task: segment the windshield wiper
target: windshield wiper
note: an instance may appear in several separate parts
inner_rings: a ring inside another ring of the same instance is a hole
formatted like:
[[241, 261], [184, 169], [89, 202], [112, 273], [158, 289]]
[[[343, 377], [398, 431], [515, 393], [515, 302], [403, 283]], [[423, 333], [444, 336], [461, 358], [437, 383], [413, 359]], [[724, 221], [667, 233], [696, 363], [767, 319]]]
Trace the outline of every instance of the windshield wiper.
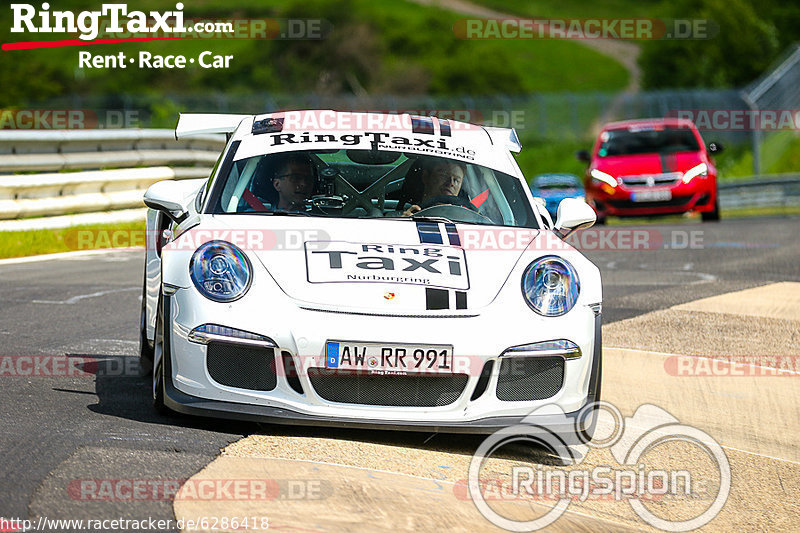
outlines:
[[308, 217], [313, 216], [309, 213], [298, 211], [284, 211], [256, 211], [252, 212], [242, 213], [240, 214], [253, 214], [275, 216], [303, 216]]
[[[420, 216], [411, 215], [411, 219], [418, 221], [437, 223], [447, 223], [454, 224], [457, 222], [452, 220], [445, 217], [439, 216], [428, 216], [424, 215]], [[407, 216], [403, 218], [408, 218]]]

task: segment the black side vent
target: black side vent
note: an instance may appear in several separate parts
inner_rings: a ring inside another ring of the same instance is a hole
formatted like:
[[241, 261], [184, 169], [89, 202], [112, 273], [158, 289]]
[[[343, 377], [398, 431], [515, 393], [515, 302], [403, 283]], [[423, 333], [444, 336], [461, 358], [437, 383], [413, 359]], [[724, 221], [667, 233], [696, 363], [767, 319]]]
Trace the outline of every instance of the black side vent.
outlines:
[[287, 382], [292, 389], [299, 394], [304, 395], [304, 391], [301, 384], [295, 362], [290, 352], [282, 351], [282, 356], [283, 366]]
[[482, 371], [479, 377], [474, 391], [471, 397], [471, 401], [475, 400], [482, 396], [486, 390], [490, 378], [494, 363], [493, 361], [486, 362]]

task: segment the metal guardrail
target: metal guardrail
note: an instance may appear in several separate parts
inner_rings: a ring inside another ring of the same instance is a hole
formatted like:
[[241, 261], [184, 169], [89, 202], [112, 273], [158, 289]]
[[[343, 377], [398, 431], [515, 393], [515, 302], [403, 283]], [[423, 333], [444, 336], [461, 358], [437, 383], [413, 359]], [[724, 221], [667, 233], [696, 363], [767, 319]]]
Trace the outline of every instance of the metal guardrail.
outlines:
[[[176, 140], [172, 130], [142, 129], [138, 130], [47, 131], [0, 131], [0, 229], [68, 226], [74, 224], [76, 217], [60, 216], [72, 213], [92, 213], [112, 211], [109, 221], [113, 221], [113, 211], [143, 207], [142, 196], [147, 187], [158, 180], [200, 178], [208, 176], [225, 143], [224, 136], [206, 135]], [[753, 177], [745, 181], [721, 182], [719, 188], [721, 209], [800, 205], [800, 174]], [[23, 221], [27, 217], [42, 217]], [[14, 223], [1, 221], [17, 219]]]
[[724, 214], [724, 209], [736, 209], [758, 207], [777, 207], [800, 206], [800, 174], [773, 175], [755, 176], [747, 180], [732, 182], [723, 182], [718, 184], [720, 207]]
[[[208, 176], [225, 143], [224, 136], [206, 134], [176, 141], [173, 130], [149, 129], [132, 130], [52, 131], [0, 131], [0, 220], [18, 219], [26, 217], [48, 217], [30, 220], [26, 227], [54, 227], [53, 217], [70, 213], [92, 213], [143, 207], [142, 196], [148, 186], [159, 180], [200, 178]], [[74, 222], [74, 217], [65, 218], [65, 224]]]

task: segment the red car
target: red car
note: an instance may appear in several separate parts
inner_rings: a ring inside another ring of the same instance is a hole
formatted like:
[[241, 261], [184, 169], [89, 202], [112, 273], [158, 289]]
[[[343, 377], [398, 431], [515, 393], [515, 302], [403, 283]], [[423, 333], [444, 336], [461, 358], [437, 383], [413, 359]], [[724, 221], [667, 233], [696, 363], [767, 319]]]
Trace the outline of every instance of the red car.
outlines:
[[597, 213], [598, 223], [603, 223], [606, 216], [643, 216], [675, 214], [691, 211], [700, 212], [704, 221], [719, 220], [719, 206], [717, 190], [717, 172], [709, 153], [720, 153], [721, 145], [711, 142], [707, 149], [695, 125], [689, 120], [664, 118], [615, 122], [605, 125], [594, 145], [591, 155], [585, 151], [578, 152], [578, 159], [589, 163], [585, 178], [586, 201], [592, 205]]

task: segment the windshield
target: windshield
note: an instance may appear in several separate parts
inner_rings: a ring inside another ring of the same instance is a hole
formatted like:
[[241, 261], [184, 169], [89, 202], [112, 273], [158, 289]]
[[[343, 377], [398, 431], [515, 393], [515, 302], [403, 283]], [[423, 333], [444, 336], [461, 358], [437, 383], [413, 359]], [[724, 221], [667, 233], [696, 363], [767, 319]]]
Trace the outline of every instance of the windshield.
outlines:
[[691, 129], [672, 127], [644, 127], [640, 128], [607, 130], [601, 134], [601, 143], [598, 153], [600, 157], [649, 153], [661, 154], [699, 150], [697, 139]]
[[538, 228], [536, 219], [519, 179], [504, 173], [482, 166], [447, 158], [390, 151], [339, 149], [333, 150], [299, 151], [260, 155], [234, 161], [226, 175], [219, 176], [215, 182], [209, 212], [223, 214], [228, 213], [273, 214], [320, 217], [370, 218], [404, 217], [444, 219], [455, 222]]

